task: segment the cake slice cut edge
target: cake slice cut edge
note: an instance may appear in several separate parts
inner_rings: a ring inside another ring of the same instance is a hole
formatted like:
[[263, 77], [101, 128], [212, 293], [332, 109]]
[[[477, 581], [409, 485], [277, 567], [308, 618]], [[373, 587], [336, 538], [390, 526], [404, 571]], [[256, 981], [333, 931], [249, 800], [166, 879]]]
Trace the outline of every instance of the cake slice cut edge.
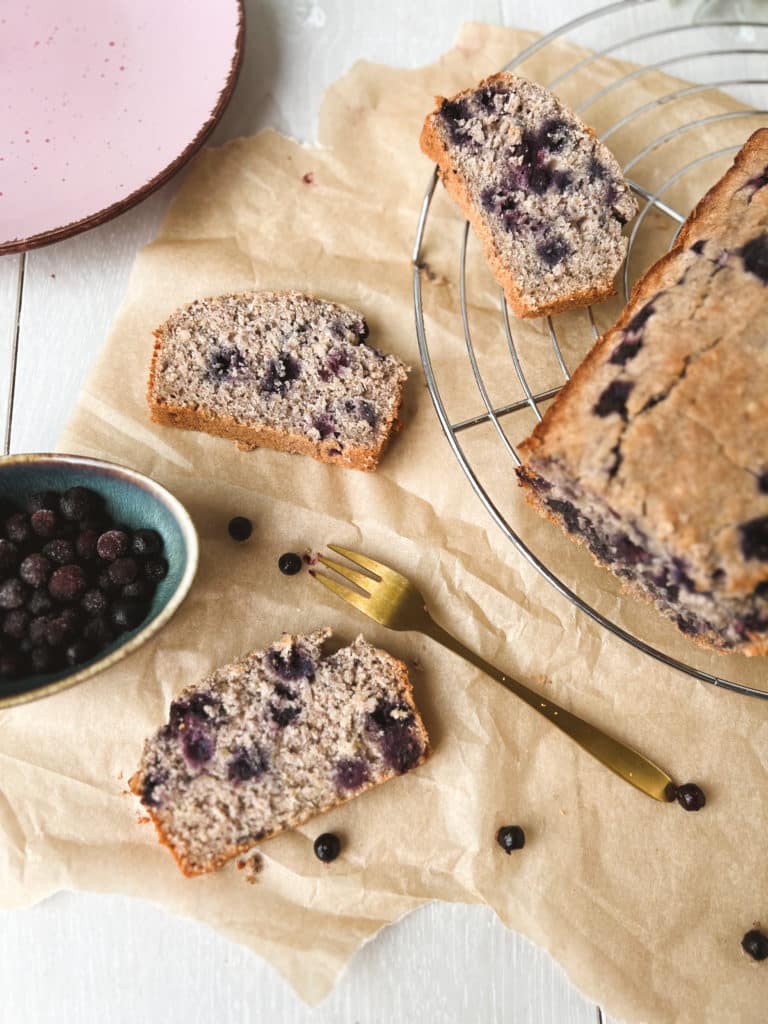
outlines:
[[404, 362], [365, 343], [369, 330], [363, 315], [347, 307], [295, 291], [237, 293], [198, 300], [178, 310], [155, 330], [147, 394], [151, 420], [161, 425], [202, 432], [234, 441], [243, 452], [265, 447], [282, 452], [307, 455], [319, 461], [365, 471], [375, 470], [394, 432], [400, 428], [398, 417], [408, 373]]
[[580, 119], [543, 86], [509, 72], [501, 72], [450, 98], [437, 97], [437, 107], [425, 120], [420, 139], [422, 151], [437, 163], [442, 183], [478, 235], [487, 264], [504, 291], [508, 305], [518, 318], [539, 317], [604, 300], [615, 292], [614, 281], [624, 259], [627, 244], [621, 228], [636, 214], [637, 206], [616, 159]]
[[671, 248], [636, 285], [620, 320], [598, 340], [519, 451], [523, 464], [517, 472], [530, 504], [590, 551], [595, 561], [618, 575], [624, 588], [652, 603], [689, 639], [710, 650], [755, 655], [768, 654], [768, 453], [763, 442], [768, 416], [768, 181], [768, 129], [760, 129], [747, 140], [727, 172], [696, 205]]
[[415, 702], [406, 664], [367, 643], [363, 637], [329, 655], [322, 652], [332, 630], [323, 629], [301, 636], [284, 635], [279, 641], [218, 669], [194, 686], [185, 689], [171, 702], [168, 722], [145, 742], [140, 765], [128, 783], [155, 826], [160, 842], [168, 847], [182, 873], [189, 877], [212, 871], [261, 842], [305, 822], [423, 764], [430, 753], [429, 739]]

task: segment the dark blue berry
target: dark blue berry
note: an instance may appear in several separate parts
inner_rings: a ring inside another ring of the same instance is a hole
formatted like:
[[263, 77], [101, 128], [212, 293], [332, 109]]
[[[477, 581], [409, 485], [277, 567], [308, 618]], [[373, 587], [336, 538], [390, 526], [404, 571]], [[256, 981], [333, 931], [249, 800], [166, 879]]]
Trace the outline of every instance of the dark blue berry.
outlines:
[[84, 595], [81, 604], [85, 612], [89, 615], [97, 615], [105, 613], [108, 609], [109, 605], [109, 600], [102, 590], [98, 589], [90, 589]]
[[7, 575], [14, 571], [19, 562], [20, 553], [17, 545], [12, 541], [5, 539], [0, 539], [0, 577]]
[[537, 253], [543, 262], [547, 267], [551, 268], [562, 262], [571, 252], [570, 248], [564, 240], [560, 238], [551, 238], [545, 240], [537, 245]]
[[301, 708], [294, 705], [280, 706], [274, 703], [270, 703], [269, 708], [271, 719], [281, 728], [286, 728], [300, 713]]
[[138, 575], [139, 571], [139, 565], [135, 559], [131, 557], [120, 557], [111, 563], [107, 569], [110, 579], [114, 584], [123, 585], [132, 583]]
[[182, 734], [182, 749], [185, 757], [192, 767], [200, 767], [212, 758], [215, 748], [215, 740], [209, 733], [198, 727], [187, 727]]
[[206, 362], [207, 372], [214, 383], [227, 382], [242, 376], [243, 372], [246, 368], [246, 361], [241, 351], [235, 347], [221, 347], [213, 349]]
[[82, 568], [76, 564], [63, 565], [54, 571], [48, 582], [48, 592], [53, 599], [65, 603], [71, 603], [79, 600], [85, 592], [88, 586], [86, 577]]
[[140, 601], [128, 598], [120, 598], [114, 602], [111, 611], [111, 619], [114, 626], [121, 630], [131, 630], [140, 624], [146, 616], [147, 610], [146, 605]]
[[49, 612], [53, 609], [53, 602], [45, 589], [37, 589], [31, 593], [26, 603], [27, 608], [33, 616], [38, 616], [43, 615]]
[[302, 648], [293, 644], [285, 653], [275, 648], [268, 651], [266, 657], [266, 662], [269, 668], [277, 675], [284, 680], [291, 681], [303, 678], [314, 678], [315, 664], [311, 657]]
[[335, 860], [339, 855], [341, 848], [339, 837], [332, 833], [325, 833], [316, 838], [313, 845], [314, 852], [317, 858], [325, 863], [329, 863]]
[[59, 502], [59, 510], [64, 518], [71, 521], [81, 521], [97, 514], [101, 508], [101, 498], [92, 491], [81, 487], [74, 487], [64, 492]]
[[0, 679], [13, 679], [22, 674], [23, 668], [23, 661], [20, 655], [12, 651], [6, 653], [0, 654]]
[[259, 748], [255, 747], [251, 749], [242, 748], [229, 762], [227, 768], [227, 774], [229, 781], [234, 783], [250, 781], [258, 778], [265, 773], [267, 767], [265, 759]]
[[41, 674], [48, 672], [54, 667], [56, 659], [53, 651], [47, 647], [39, 646], [32, 649], [30, 656], [30, 660], [34, 673]]
[[331, 417], [325, 414], [318, 414], [312, 418], [312, 425], [317, 430], [320, 435], [321, 440], [331, 437], [336, 437], [338, 434], [337, 425]]
[[368, 716], [368, 729], [376, 734], [384, 759], [388, 766], [399, 774], [404, 773], [418, 762], [423, 752], [421, 741], [413, 729], [413, 715], [409, 707], [401, 702], [395, 703], [381, 698], [374, 709]]
[[106, 561], [112, 562], [124, 556], [128, 551], [130, 544], [130, 539], [127, 533], [121, 530], [113, 529], [105, 532], [100, 535], [97, 541], [96, 548], [97, 553], [100, 558]]
[[341, 377], [343, 370], [349, 367], [350, 363], [349, 354], [346, 350], [340, 349], [332, 349], [328, 354], [320, 371], [320, 376], [324, 381], [328, 381], [333, 377]]
[[591, 157], [589, 162], [588, 169], [588, 176], [590, 181], [601, 180], [605, 180], [608, 176], [608, 169], [595, 158]]
[[90, 560], [96, 558], [97, 554], [97, 544], [101, 531], [90, 527], [81, 530], [77, 536], [75, 542], [75, 549], [78, 556], [84, 560]]
[[168, 563], [164, 558], [154, 557], [146, 560], [143, 565], [143, 573], [145, 578], [153, 582], [159, 582], [167, 576], [168, 570]]
[[369, 780], [369, 772], [366, 764], [362, 759], [356, 758], [354, 759], [347, 759], [339, 761], [336, 767], [336, 785], [339, 790], [346, 792], [351, 792], [359, 789]]
[[699, 786], [693, 783], [689, 783], [676, 787], [675, 796], [679, 804], [687, 811], [697, 811], [703, 808], [706, 802], [705, 795]]
[[626, 401], [634, 386], [633, 382], [620, 380], [615, 380], [604, 389], [592, 411], [600, 417], [605, 417], [613, 413], [617, 413], [625, 420], [627, 415]]
[[691, 246], [690, 248], [695, 254], [700, 255], [702, 254], [706, 245], [707, 239], [700, 239]]
[[279, 356], [269, 361], [261, 386], [262, 392], [280, 395], [284, 395], [290, 383], [296, 380], [300, 375], [300, 366], [298, 360], [289, 353], [281, 353]]
[[545, 123], [539, 131], [538, 140], [540, 145], [553, 153], [558, 153], [562, 151], [571, 139], [572, 135], [570, 128], [564, 121], [554, 119]]
[[63, 538], [57, 538], [45, 544], [42, 549], [42, 553], [53, 562], [59, 565], [64, 565], [73, 563], [75, 559], [76, 555], [74, 544], [69, 539]]
[[45, 586], [53, 570], [53, 564], [47, 557], [41, 554], [34, 553], [27, 556], [21, 563], [18, 570], [20, 579], [34, 588], [40, 588]]
[[228, 525], [228, 531], [231, 538], [240, 542], [246, 541], [252, 535], [253, 527], [251, 520], [246, 517], [240, 516], [236, 516], [231, 519]]
[[131, 549], [134, 554], [141, 557], [145, 557], [155, 555], [161, 551], [163, 544], [160, 534], [151, 529], [139, 529], [134, 532], [131, 544]]
[[30, 523], [33, 532], [36, 536], [47, 539], [53, 538], [57, 533], [59, 522], [56, 512], [49, 509], [41, 509], [31, 514]]
[[743, 246], [740, 251], [746, 270], [758, 277], [764, 284], [768, 284], [768, 232], [763, 232]]
[[525, 835], [524, 831], [520, 826], [514, 825], [500, 827], [496, 834], [496, 841], [506, 854], [510, 855], [513, 851], [518, 850], [523, 848], [525, 844]]
[[745, 934], [741, 941], [742, 950], [755, 961], [763, 961], [768, 959], [768, 935], [757, 929], [752, 929]]
[[630, 337], [625, 337], [613, 351], [610, 358], [609, 362], [616, 365], [624, 365], [629, 361], [635, 357], [643, 345], [642, 338], [633, 335], [628, 336]]
[[87, 660], [91, 657], [93, 650], [89, 642], [85, 639], [80, 639], [67, 646], [64, 653], [64, 658], [67, 665], [72, 666], [79, 664]]
[[5, 523], [5, 532], [8, 539], [16, 544], [23, 545], [29, 542], [32, 538], [32, 529], [29, 515], [25, 513], [15, 513], [8, 518]]
[[3, 634], [17, 641], [23, 639], [27, 634], [28, 627], [30, 620], [29, 612], [22, 608], [16, 608], [6, 612], [3, 621], [2, 630]]
[[0, 584], [0, 608], [8, 610], [23, 607], [27, 594], [27, 589], [20, 579], [10, 578]]
[[153, 807], [159, 806], [160, 802], [155, 792], [166, 782], [166, 777], [164, 773], [159, 774], [148, 774], [144, 777], [142, 785], [141, 798], [142, 803], [146, 806]]
[[471, 115], [468, 98], [461, 98], [456, 100], [444, 100], [440, 110], [440, 115], [447, 129], [451, 140], [454, 145], [460, 146], [471, 145], [472, 141], [465, 130]]
[[757, 484], [759, 492], [764, 494], [768, 494], [768, 470], [764, 470], [757, 478]]
[[635, 333], [641, 331], [645, 324], [655, 312], [655, 307], [652, 300], [642, 307], [632, 318], [626, 327], [624, 332], [631, 332]]
[[280, 572], [289, 576], [295, 575], [301, 571], [302, 565], [302, 560], [300, 556], [293, 552], [288, 552], [281, 555], [278, 560], [278, 567]]
[[749, 521], [740, 526], [741, 544], [742, 553], [746, 559], [754, 559], [762, 561], [768, 561], [768, 516], [762, 516]]
[[568, 532], [574, 533], [579, 532], [580, 526], [578, 509], [570, 502], [553, 498], [546, 501], [547, 506], [561, 518]]
[[27, 499], [26, 508], [30, 515], [40, 510], [45, 509], [56, 511], [59, 506], [59, 495], [53, 491], [41, 491], [33, 494]]
[[120, 592], [121, 597], [135, 599], [145, 602], [151, 597], [154, 589], [150, 581], [138, 579], [123, 586]]

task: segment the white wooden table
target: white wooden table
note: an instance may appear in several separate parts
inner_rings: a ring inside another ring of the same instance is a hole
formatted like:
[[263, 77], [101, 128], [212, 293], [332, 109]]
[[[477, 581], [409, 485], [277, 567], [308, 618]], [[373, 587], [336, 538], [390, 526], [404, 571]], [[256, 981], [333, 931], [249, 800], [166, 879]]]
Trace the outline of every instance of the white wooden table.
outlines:
[[[304, 1006], [269, 965], [200, 924], [176, 919], [151, 904], [121, 897], [62, 893], [27, 911], [0, 914], [0, 1023], [5, 1024], [71, 1024], [90, 1021], [130, 1024], [153, 1020], [182, 1024], [310, 1021], [373, 1024], [388, 1022], [514, 1022], [518, 1024], [589, 1024], [609, 1018], [571, 986], [560, 968], [546, 954], [503, 927], [485, 907], [433, 904], [381, 933], [359, 953], [331, 996], [313, 1012]], [[406, 67], [430, 62], [450, 46], [462, 21], [477, 20], [548, 30], [597, 4], [597, 0], [326, 0], [249, 0], [246, 60], [234, 99], [214, 137], [214, 143], [269, 125], [311, 142], [322, 90], [360, 57]], [[177, 183], [172, 182], [137, 208], [98, 229], [21, 257], [0, 257], [0, 430], [8, 435], [10, 452], [50, 450], [71, 410], [82, 383], [119, 307], [134, 256], [154, 235]]]

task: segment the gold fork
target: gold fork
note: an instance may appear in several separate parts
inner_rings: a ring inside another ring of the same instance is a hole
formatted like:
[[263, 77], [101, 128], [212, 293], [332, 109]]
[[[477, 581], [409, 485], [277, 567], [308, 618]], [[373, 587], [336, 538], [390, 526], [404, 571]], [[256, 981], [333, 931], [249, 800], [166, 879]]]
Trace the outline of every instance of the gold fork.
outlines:
[[465, 646], [431, 618], [422, 596], [408, 579], [389, 567], [361, 554], [336, 545], [328, 545], [332, 550], [360, 567], [361, 571], [318, 555], [320, 562], [359, 588], [355, 590], [324, 574], [313, 573], [314, 578], [335, 594], [380, 624], [397, 631], [418, 631], [439, 643], [495, 679], [574, 740], [588, 753], [633, 786], [657, 800], [667, 802], [675, 798], [675, 786], [670, 777], [660, 768], [637, 751], [612, 738], [567, 710], [544, 698], [494, 667]]

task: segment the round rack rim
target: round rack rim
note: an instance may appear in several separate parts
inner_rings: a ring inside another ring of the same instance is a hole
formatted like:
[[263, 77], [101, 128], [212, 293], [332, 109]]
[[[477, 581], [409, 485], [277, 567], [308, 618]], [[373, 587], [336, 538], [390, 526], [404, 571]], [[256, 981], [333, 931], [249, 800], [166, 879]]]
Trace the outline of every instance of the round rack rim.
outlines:
[[[546, 317], [550, 342], [564, 382], [536, 393], [528, 383], [517, 352], [503, 290], [500, 295], [500, 308], [507, 345], [524, 397], [495, 409], [479, 368], [472, 340], [466, 297], [466, 257], [470, 223], [464, 222], [459, 261], [459, 285], [462, 326], [469, 363], [485, 412], [452, 424], [442, 397], [433, 366], [427, 338], [422, 295], [422, 248], [431, 205], [439, 177], [435, 166], [422, 202], [412, 254], [413, 293], [417, 342], [428, 388], [439, 423], [454, 455], [487, 512], [518, 553], [565, 598], [604, 629], [655, 660], [682, 673], [725, 690], [760, 699], [768, 699], [768, 691], [713, 674], [670, 655], [629, 632], [590, 605], [539, 558], [506, 519], [481, 482], [459, 440], [459, 433], [484, 423], [490, 422], [508, 454], [520, 465], [520, 459], [500, 421], [502, 417], [527, 409], [541, 420], [540, 404], [554, 397], [570, 377], [551, 317]], [[660, 199], [666, 190], [694, 165], [739, 149], [737, 145], [704, 155], [672, 174], [651, 193], [630, 179], [631, 188], [646, 202], [630, 235], [622, 280], [626, 302], [632, 245], [642, 222], [652, 208], [664, 213], [680, 227], [685, 217]], [[708, 28], [768, 28], [768, 22], [720, 20], [701, 23], [684, 23], [631, 36], [592, 52], [557, 76], [547, 87], [553, 88], [570, 75], [607, 54], [662, 34], [671, 35]], [[531, 43], [502, 69], [512, 70], [556, 40], [593, 21], [639, 6], [651, 4], [658, 0], [618, 0], [578, 16]], [[701, 118], [657, 137], [627, 163], [627, 171], [641, 159], [687, 130], [719, 121], [764, 114], [765, 110], [747, 108]], [[768, 85], [768, 78], [752, 79], [746, 77], [707, 83], [694, 83], [662, 97], [662, 101], [729, 85]], [[641, 106], [609, 127], [600, 137], [605, 139], [645, 110]], [[648, 70], [662, 70], [667, 62], [676, 63], [688, 56], [694, 59], [705, 54], [678, 55], [648, 66]], [[591, 305], [586, 310], [594, 339], [599, 335]], [[598, 100], [618, 82], [586, 99], [583, 108]], [[723, 49], [715, 50], [712, 56], [744, 51]], [[646, 68], [641, 68], [630, 77], [639, 77]], [[747, 51], [763, 55], [765, 48]]]

